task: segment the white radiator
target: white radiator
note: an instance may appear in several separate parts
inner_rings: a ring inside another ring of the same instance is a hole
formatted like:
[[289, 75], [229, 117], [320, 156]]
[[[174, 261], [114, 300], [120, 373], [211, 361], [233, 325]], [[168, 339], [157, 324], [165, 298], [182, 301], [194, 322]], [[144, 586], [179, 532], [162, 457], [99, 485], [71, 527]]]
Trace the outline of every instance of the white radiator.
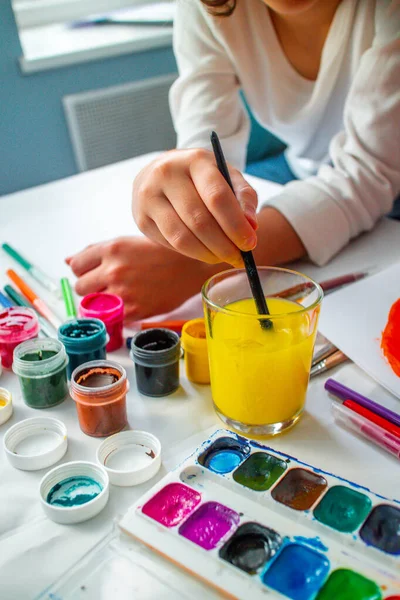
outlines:
[[168, 91], [177, 75], [173, 74], [149, 79], [138, 82], [66, 96], [62, 99], [78, 171], [84, 171], [153, 151], [175, 148], [176, 140], [168, 105]]

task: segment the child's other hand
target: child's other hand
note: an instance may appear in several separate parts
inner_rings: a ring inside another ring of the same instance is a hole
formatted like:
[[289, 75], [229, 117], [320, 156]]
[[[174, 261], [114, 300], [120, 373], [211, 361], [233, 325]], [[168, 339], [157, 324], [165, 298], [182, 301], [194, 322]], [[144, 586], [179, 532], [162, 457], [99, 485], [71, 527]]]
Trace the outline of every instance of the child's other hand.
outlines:
[[237, 267], [243, 267], [239, 250], [246, 251], [253, 250], [257, 242], [255, 231], [257, 227], [256, 215], [257, 195], [255, 191], [245, 180], [239, 171], [229, 167], [230, 173], [237, 199], [217, 168], [213, 153], [203, 149], [175, 150], [165, 153], [143, 169], [134, 181], [133, 190], [132, 212], [139, 229], [149, 238], [169, 249], [173, 249], [184, 255], [211, 264], [225, 262]]
[[92, 245], [73, 256], [66, 259], [67, 263], [78, 278], [75, 288], [77, 293], [81, 295], [102, 291], [118, 294], [124, 300], [125, 310], [125, 318], [127, 322], [146, 318], [173, 310], [190, 297], [200, 291], [205, 280], [220, 269], [183, 256], [143, 237], [121, 237], [113, 240]]

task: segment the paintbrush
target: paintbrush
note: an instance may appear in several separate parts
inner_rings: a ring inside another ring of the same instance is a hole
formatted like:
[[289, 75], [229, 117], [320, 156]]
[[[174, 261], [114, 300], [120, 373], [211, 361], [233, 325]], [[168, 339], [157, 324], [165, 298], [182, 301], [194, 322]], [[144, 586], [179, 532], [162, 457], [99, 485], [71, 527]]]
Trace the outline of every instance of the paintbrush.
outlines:
[[[240, 251], [244, 264], [249, 283], [256, 306], [258, 314], [263, 315], [268, 315], [270, 314], [264, 293], [261, 284], [259, 276], [254, 259], [253, 255], [251, 251]], [[231, 189], [234, 194], [235, 193], [225, 159], [217, 133], [214, 130], [211, 135], [211, 142], [218, 169]], [[260, 320], [260, 324], [263, 329], [270, 329], [272, 326], [272, 322], [269, 318]]]
[[312, 364], [312, 366], [314, 366], [318, 363], [327, 358], [338, 350], [339, 349], [330, 342], [327, 342], [322, 348], [313, 355]]
[[323, 360], [313, 366], [312, 367], [310, 373], [310, 377], [313, 377], [317, 375], [321, 374], [346, 361], [350, 359], [342, 352], [338, 350]]

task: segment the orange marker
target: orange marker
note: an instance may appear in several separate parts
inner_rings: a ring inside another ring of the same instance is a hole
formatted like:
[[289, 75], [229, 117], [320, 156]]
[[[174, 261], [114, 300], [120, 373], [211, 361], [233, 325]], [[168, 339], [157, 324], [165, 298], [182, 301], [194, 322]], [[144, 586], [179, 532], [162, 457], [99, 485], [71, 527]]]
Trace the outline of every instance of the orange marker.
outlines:
[[61, 325], [61, 321], [50, 309], [43, 300], [39, 298], [36, 294], [21, 278], [14, 270], [10, 269], [6, 271], [8, 276], [19, 289], [24, 296], [29, 300], [40, 314], [45, 318], [57, 329]]

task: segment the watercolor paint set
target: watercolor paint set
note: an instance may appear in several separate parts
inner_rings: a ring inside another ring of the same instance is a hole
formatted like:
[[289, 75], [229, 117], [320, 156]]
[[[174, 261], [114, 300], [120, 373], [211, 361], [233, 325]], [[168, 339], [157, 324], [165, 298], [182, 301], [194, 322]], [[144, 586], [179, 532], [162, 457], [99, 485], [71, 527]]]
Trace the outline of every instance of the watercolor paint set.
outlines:
[[290, 598], [294, 600], [400, 600], [400, 503], [396, 500], [385, 498], [361, 486], [307, 464], [255, 441], [244, 438], [226, 430], [218, 430], [177, 467], [160, 481], [132, 507], [120, 523], [121, 530], [209, 585], [228, 598]]

